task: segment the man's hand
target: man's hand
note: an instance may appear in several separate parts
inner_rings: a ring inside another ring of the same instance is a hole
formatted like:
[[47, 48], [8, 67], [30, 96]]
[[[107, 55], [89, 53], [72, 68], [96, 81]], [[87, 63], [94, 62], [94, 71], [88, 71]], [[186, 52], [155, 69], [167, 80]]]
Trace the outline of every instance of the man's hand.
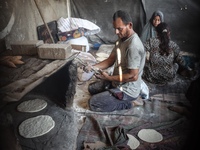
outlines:
[[107, 73], [103, 72], [100, 68], [99, 70], [99, 74], [95, 74], [95, 76], [99, 79], [110, 80], [110, 77]]
[[104, 72], [100, 69], [98, 70], [99, 74], [95, 74], [96, 77], [100, 79], [109, 80], [107, 81], [122, 82], [129, 82], [136, 81], [138, 78], [139, 69], [131, 69], [129, 73], [124, 74], [120, 75], [114, 75], [110, 76], [106, 73]]
[[88, 62], [87, 61], [87, 66], [83, 66], [83, 70], [87, 73], [90, 73], [92, 68], [92, 65]]

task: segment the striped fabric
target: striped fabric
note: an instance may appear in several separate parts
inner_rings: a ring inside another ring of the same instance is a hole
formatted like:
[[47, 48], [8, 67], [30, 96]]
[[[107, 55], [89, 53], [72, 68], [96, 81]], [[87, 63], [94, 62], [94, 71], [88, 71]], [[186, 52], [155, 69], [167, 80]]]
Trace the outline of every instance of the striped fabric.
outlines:
[[62, 16], [57, 22], [58, 26], [58, 30], [61, 32], [65, 32], [73, 30], [80, 28], [84, 28], [88, 30], [85, 34], [85, 35], [89, 35], [98, 34], [96, 33], [100, 32], [100, 27], [99, 27], [93, 23], [87, 20], [78, 18], [68, 18], [64, 19]]

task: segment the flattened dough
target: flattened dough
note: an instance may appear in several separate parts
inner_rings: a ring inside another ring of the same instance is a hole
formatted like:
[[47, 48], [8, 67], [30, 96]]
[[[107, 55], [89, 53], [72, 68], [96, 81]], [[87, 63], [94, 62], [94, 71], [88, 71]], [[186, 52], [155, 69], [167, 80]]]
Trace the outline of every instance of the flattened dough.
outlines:
[[155, 143], [159, 142], [163, 140], [163, 137], [160, 133], [153, 129], [143, 129], [138, 132], [138, 136], [141, 140], [151, 143]]
[[109, 54], [103, 53], [98, 53], [96, 54], [99, 58], [100, 57], [108, 58], [109, 56]]
[[47, 133], [52, 129], [54, 128], [55, 124], [54, 120], [49, 116], [47, 115], [41, 115], [36, 117], [30, 118], [22, 122], [19, 126], [19, 131], [20, 135], [26, 138], [32, 138], [36, 137], [41, 136]]
[[140, 142], [133, 136], [129, 134], [127, 134], [127, 135], [129, 139], [127, 145], [129, 145], [131, 149], [136, 149], [140, 144]]
[[47, 102], [45, 100], [39, 99], [33, 99], [35, 100], [30, 100], [22, 102], [22, 103], [17, 106], [17, 110], [21, 112], [27, 112], [31, 113], [40, 111], [46, 107], [47, 106]]

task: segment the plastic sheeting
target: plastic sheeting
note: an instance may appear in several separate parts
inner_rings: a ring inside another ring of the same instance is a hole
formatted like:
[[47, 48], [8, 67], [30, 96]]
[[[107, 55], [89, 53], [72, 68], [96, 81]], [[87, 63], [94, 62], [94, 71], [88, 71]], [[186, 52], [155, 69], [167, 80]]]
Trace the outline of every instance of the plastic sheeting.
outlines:
[[196, 33], [200, 31], [199, 30], [200, 22], [198, 21], [200, 17], [200, 6], [197, 0], [175, 0], [177, 1], [166, 0], [116, 0], [71, 0], [71, 13], [72, 17], [74, 17], [86, 19], [96, 24], [101, 28], [101, 32], [93, 36], [89, 36], [89, 42], [98, 43], [113, 43], [118, 38], [114, 33], [112, 22], [112, 17], [115, 12], [120, 9], [128, 11], [131, 15], [133, 20], [133, 27], [136, 32], [140, 35], [143, 27], [150, 18], [154, 11], [159, 10], [163, 12], [165, 20], [165, 22], [169, 24], [172, 30], [171, 35], [171, 39], [177, 43], [180, 46], [181, 50], [192, 52], [198, 52], [198, 39], [199, 34]]
[[116, 41], [117, 37], [115, 34], [112, 23], [112, 18], [114, 13], [118, 10], [125, 10], [129, 12], [130, 13], [133, 20], [133, 26], [134, 30], [138, 33], [140, 33], [145, 23], [145, 14], [141, 0], [125, 0], [127, 1], [121, 0], [71, 0], [71, 13], [72, 17], [86, 19], [94, 23], [101, 28], [101, 32], [93, 36], [89, 36], [89, 41], [95, 43], [113, 43]]
[[155, 10], [159, 10], [163, 12], [165, 22], [168, 23], [171, 28], [171, 39], [175, 42], [180, 46], [181, 50], [189, 52], [196, 53], [199, 51], [198, 42], [199, 44], [199, 30], [200, 22], [198, 21], [200, 17], [200, 4], [198, 0], [177, 0], [173, 1], [169, 0], [143, 0], [147, 17], [147, 21], [148, 21]]

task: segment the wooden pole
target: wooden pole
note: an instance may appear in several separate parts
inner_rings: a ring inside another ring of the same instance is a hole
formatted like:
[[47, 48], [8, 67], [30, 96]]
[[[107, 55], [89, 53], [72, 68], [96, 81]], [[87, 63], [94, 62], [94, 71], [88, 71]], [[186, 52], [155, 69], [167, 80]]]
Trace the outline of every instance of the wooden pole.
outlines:
[[37, 8], [44, 23], [46, 27], [52, 41], [52, 43], [56, 43], [55, 42], [53, 38], [49, 28], [47, 24], [44, 19], [43, 15], [39, 6], [37, 2], [37, 0], [34, 0], [35, 3]]

